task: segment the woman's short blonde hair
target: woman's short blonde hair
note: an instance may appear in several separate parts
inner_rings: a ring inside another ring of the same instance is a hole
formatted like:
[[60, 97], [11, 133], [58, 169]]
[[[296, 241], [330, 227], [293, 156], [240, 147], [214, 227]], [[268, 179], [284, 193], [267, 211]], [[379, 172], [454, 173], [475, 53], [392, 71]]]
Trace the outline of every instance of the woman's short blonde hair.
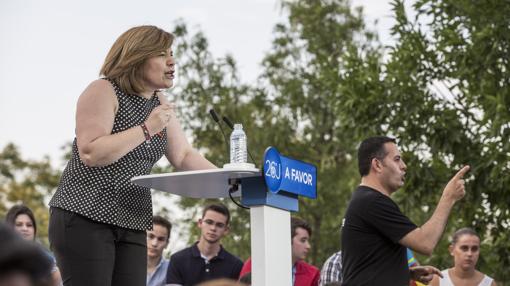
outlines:
[[144, 90], [144, 81], [143, 67], [147, 59], [166, 53], [172, 44], [174, 37], [171, 33], [165, 31], [155, 26], [144, 25], [131, 28], [122, 34], [115, 42], [106, 56], [104, 63], [100, 71], [100, 76], [104, 76], [115, 81], [123, 91], [129, 94], [138, 94]]

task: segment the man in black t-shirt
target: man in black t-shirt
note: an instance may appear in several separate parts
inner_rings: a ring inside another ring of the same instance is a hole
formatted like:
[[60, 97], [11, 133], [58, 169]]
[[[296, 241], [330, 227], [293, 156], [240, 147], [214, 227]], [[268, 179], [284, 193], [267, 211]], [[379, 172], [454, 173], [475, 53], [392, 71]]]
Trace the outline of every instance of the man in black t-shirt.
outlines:
[[408, 285], [410, 278], [427, 284], [435, 274], [442, 276], [437, 268], [429, 266], [420, 266], [409, 269], [407, 265], [406, 252], [406, 247], [425, 255], [430, 255], [437, 244], [444, 230], [450, 211], [455, 203], [465, 195], [463, 175], [469, 170], [469, 166], [463, 167], [450, 181], [444, 189], [440, 200], [431, 218], [423, 226], [418, 227], [407, 218], [389, 196], [404, 184], [406, 166], [400, 155], [395, 139], [382, 136], [368, 138], [362, 142], [358, 150], [359, 171], [362, 177], [360, 186], [355, 190], [346, 212], [342, 225], [342, 244], [343, 286], [356, 285], [378, 285], [401, 286]]

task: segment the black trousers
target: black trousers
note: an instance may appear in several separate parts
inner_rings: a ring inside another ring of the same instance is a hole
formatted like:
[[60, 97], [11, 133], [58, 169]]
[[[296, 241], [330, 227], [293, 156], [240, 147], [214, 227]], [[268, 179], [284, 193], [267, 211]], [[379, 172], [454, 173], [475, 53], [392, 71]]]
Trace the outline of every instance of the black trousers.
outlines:
[[60, 270], [64, 286], [138, 286], [146, 284], [147, 266], [147, 258], [146, 235], [144, 231], [133, 230], [96, 222], [75, 213], [58, 208], [51, 208], [50, 212], [49, 233], [49, 240]]

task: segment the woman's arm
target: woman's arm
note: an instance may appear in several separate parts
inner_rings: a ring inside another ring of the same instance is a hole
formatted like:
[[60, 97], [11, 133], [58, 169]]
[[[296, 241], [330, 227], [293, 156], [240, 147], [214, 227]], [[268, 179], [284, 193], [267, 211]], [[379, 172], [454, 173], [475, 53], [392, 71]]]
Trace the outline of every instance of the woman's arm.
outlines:
[[[118, 107], [118, 102], [113, 88], [110, 82], [103, 80], [96, 80], [87, 87], [78, 100], [76, 116], [76, 135], [80, 157], [84, 164], [91, 167], [104, 166], [115, 162], [132, 150], [146, 140], [141, 126], [136, 126], [115, 134], [111, 134], [115, 117]], [[153, 110], [147, 119], [146, 124], [152, 134], [156, 133], [163, 129], [165, 123], [162, 114], [169, 111], [169, 106], [160, 105]]]
[[157, 94], [162, 104], [168, 104], [171, 108], [171, 114], [170, 119], [167, 125], [167, 146], [165, 154], [170, 163], [179, 171], [191, 170], [212, 169], [217, 167], [205, 158], [195, 149], [191, 145], [186, 138], [185, 134], [176, 116], [172, 106], [168, 102], [166, 98], [160, 93]]

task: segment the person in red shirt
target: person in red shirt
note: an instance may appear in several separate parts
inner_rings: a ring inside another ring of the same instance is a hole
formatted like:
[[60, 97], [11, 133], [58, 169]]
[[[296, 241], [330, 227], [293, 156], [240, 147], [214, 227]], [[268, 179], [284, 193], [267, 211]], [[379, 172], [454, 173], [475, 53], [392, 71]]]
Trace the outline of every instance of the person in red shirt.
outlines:
[[[296, 217], [292, 217], [291, 220], [292, 258], [292, 266], [293, 264], [292, 273], [293, 277], [292, 281], [294, 286], [318, 286], [320, 276], [320, 272], [318, 268], [303, 261], [310, 250], [310, 245], [309, 240], [312, 234], [312, 230], [309, 224], [305, 221]], [[239, 277], [243, 277], [247, 273], [251, 272], [251, 257], [244, 264]]]

